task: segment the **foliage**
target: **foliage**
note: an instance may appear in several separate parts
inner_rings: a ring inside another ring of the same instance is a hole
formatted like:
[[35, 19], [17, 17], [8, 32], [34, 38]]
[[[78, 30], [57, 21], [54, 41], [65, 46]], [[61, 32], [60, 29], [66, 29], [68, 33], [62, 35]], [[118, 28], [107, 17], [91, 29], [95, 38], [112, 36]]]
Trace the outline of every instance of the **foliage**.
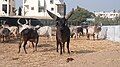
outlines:
[[95, 23], [102, 23], [104, 25], [120, 25], [120, 17], [112, 18], [106, 18], [96, 17], [95, 19]]
[[[74, 11], [74, 12], [70, 18], [69, 17], [69, 21], [74, 22], [76, 22], [78, 24], [82, 23], [80, 22], [85, 22], [87, 18], [91, 18], [95, 16], [94, 13], [90, 12], [89, 11], [84, 9], [85, 8], [80, 8], [78, 5], [77, 7]], [[75, 24], [76, 23], [71, 23], [71, 24]]]

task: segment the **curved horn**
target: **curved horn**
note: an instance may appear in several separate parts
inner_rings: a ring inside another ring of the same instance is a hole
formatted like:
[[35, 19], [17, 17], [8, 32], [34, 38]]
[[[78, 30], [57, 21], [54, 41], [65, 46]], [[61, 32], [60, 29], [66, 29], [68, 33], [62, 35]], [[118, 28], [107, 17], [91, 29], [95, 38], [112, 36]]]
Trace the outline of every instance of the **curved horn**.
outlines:
[[26, 23], [25, 24], [27, 25], [29, 23], [25, 18]]
[[59, 17], [56, 15], [47, 10], [47, 12], [50, 16], [52, 18], [55, 20], [57, 20]]
[[19, 19], [18, 18], [17, 23], [22, 26], [22, 24], [18, 21], [21, 19]]
[[3, 21], [3, 25], [6, 24], [6, 21]]
[[73, 10], [69, 12], [69, 13], [64, 17], [68, 20], [74, 12], [74, 9], [71, 9]]
[[100, 27], [104, 26], [102, 25], [104, 24], [100, 23]]
[[31, 20], [29, 20], [29, 24], [31, 27]]

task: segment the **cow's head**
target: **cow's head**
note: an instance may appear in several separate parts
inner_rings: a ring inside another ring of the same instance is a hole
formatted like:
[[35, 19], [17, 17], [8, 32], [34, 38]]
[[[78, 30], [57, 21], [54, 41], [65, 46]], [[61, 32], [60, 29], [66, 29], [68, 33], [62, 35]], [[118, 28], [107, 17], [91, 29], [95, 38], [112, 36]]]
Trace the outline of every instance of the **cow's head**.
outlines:
[[18, 19], [17, 22], [21, 27], [19, 30], [19, 33], [21, 33], [21, 31], [27, 28], [30, 28], [30, 25], [28, 25], [29, 23], [25, 18], [26, 23], [24, 24], [23, 25], [20, 21], [20, 19]]
[[47, 10], [48, 14], [56, 21], [56, 26], [63, 27], [67, 25], [67, 21], [71, 16], [73, 14], [74, 10], [73, 10], [68, 14], [62, 18], [61, 18]]

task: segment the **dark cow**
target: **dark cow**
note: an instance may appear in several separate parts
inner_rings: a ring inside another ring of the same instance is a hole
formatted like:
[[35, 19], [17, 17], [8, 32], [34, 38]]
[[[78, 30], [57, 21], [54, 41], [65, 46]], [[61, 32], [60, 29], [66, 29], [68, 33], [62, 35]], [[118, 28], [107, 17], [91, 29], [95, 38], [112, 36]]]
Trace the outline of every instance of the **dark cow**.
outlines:
[[74, 28], [73, 28], [71, 32], [73, 35], [70, 37], [76, 38], [76, 39], [80, 37], [81, 34], [83, 36], [84, 35], [83, 30], [83, 28], [81, 27], [76, 27]]
[[5, 40], [5, 38], [7, 42], [10, 36], [10, 30], [7, 28], [1, 28], [0, 31], [0, 39], [3, 38], [3, 41], [2, 42], [6, 41]]
[[28, 41], [30, 41], [32, 44], [33, 48], [34, 49], [34, 42], [35, 44], [36, 42], [35, 49], [35, 50], [32, 50], [34, 51], [32, 52], [37, 51], [37, 46], [39, 38], [39, 36], [36, 30], [35, 30], [31, 28], [29, 28], [31, 29], [27, 28], [25, 29], [21, 32], [21, 36], [20, 40], [21, 38], [20, 42], [21, 41], [19, 45], [19, 49], [18, 53], [20, 53], [20, 49], [23, 42], [24, 44], [23, 45], [25, 53], [27, 54], [26, 49], [25, 47]]
[[65, 52], [65, 48], [64, 45], [65, 47], [65, 42], [67, 42], [67, 49], [69, 54], [70, 52], [69, 48], [70, 36], [70, 30], [68, 26], [67, 25], [67, 21], [69, 17], [70, 19], [71, 14], [72, 16], [73, 11], [70, 12], [69, 16], [65, 17], [65, 16], [62, 18], [59, 17], [52, 13], [47, 10], [48, 14], [57, 22], [56, 25], [57, 28], [56, 33], [57, 49], [57, 53], [58, 51], [59, 43], [60, 45], [60, 54], [62, 54], [62, 49], [64, 53]]
[[[23, 47], [25, 52], [27, 54], [27, 52], [26, 52], [26, 47], [25, 47], [28, 41], [30, 41], [32, 43], [32, 46], [33, 46], [33, 53], [34, 51], [37, 51], [37, 45], [39, 40], [39, 35], [38, 35], [37, 31], [40, 28], [36, 29], [33, 27], [29, 25], [22, 25], [21, 31], [20, 34], [22, 35], [20, 36], [20, 44], [19, 44], [19, 50], [18, 53], [20, 53], [20, 49], [23, 42]], [[35, 45], [35, 50], [34, 50], [34, 42], [36, 45]], [[26, 26], [28, 26], [27, 28]], [[20, 23], [20, 22], [19, 22]], [[26, 27], [26, 28], [25, 27]]]

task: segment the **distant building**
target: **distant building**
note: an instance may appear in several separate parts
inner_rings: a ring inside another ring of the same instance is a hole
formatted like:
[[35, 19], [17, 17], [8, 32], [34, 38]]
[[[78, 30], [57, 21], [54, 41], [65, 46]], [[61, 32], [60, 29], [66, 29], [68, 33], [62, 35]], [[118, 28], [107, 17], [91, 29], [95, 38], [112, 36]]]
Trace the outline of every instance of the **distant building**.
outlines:
[[0, 0], [0, 16], [14, 16], [15, 14], [15, 0]]
[[62, 17], [64, 14], [64, 6], [66, 6], [63, 0], [23, 0], [23, 11], [22, 9], [23, 13], [22, 12], [23, 16], [30, 16], [43, 17], [47, 17], [45, 18], [51, 17], [47, 14], [46, 9], [50, 11], [60, 17]]
[[120, 12], [116, 12], [115, 10], [111, 12], [103, 12], [105, 11], [101, 12], [94, 12], [95, 16], [98, 17], [98, 16], [104, 18], [112, 18], [112, 19], [116, 17], [120, 17]]

